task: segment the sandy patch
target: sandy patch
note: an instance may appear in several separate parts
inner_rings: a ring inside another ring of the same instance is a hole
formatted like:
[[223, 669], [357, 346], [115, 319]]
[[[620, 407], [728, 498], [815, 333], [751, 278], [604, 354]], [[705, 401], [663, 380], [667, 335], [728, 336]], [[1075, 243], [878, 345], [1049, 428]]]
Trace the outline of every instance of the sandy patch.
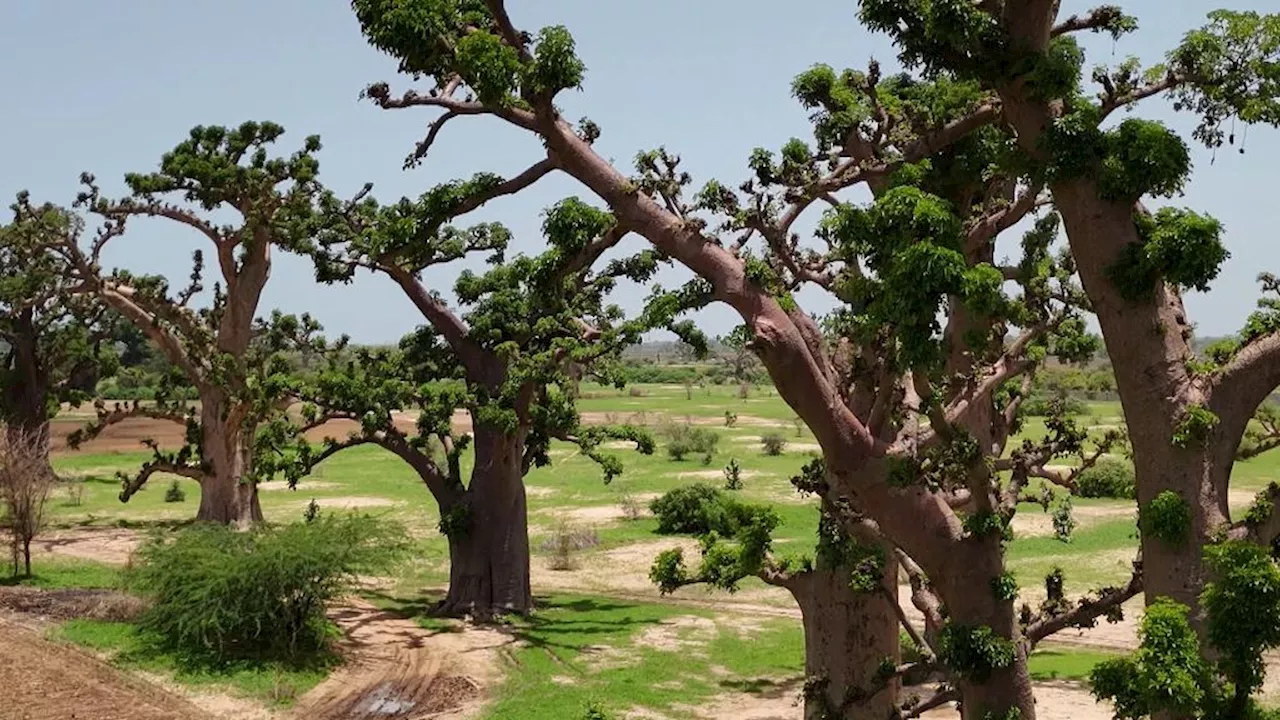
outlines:
[[[322, 508], [343, 509], [352, 509], [393, 506], [398, 503], [385, 498], [364, 496], [339, 496], [341, 497], [321, 498], [315, 498], [316, 504]], [[306, 507], [311, 501], [302, 504], [301, 507]]]
[[634, 638], [633, 645], [650, 648], [665, 652], [673, 652], [688, 653], [699, 656], [703, 655], [706, 644], [715, 639], [718, 633], [717, 624], [709, 618], [694, 616], [678, 616], [664, 620], [657, 625], [646, 628]]
[[526, 496], [539, 497], [543, 497], [555, 494], [557, 490], [545, 487], [526, 485], [525, 488]]
[[36, 552], [65, 556], [118, 565], [128, 564], [132, 554], [144, 539], [142, 533], [128, 528], [108, 528], [87, 527], [53, 531], [39, 535], [31, 544]]
[[[324, 481], [312, 481], [304, 478], [298, 482], [297, 489], [304, 490], [317, 490], [332, 489], [342, 487], [339, 483], [328, 482]], [[288, 491], [294, 489], [289, 487], [288, 482], [284, 480], [273, 480], [258, 483], [258, 490], [262, 491], [271, 492]]]
[[[724, 471], [722, 470], [710, 470], [679, 472], [675, 475], [680, 479], [719, 479], [723, 480], [725, 477]], [[772, 477], [771, 474], [748, 470], [742, 470], [740, 476], [744, 481], [755, 478]]]

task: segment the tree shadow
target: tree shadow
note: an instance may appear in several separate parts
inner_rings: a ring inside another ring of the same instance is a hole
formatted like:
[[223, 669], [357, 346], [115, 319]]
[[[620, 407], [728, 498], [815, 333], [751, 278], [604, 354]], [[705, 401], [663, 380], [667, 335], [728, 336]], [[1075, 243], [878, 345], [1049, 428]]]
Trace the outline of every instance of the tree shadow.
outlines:
[[762, 677], [758, 678], [726, 679], [719, 681], [719, 686], [727, 690], [754, 695], [762, 698], [773, 699], [798, 692], [803, 682], [803, 676], [782, 679]]

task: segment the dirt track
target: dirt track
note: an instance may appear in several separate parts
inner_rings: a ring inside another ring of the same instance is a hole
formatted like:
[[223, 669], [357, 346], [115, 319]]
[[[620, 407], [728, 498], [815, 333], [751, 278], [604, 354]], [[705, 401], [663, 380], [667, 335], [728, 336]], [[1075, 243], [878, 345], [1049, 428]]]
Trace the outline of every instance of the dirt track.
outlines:
[[0, 673], [6, 693], [0, 705], [0, 720], [213, 720], [213, 718], [184, 700], [151, 685], [122, 674], [101, 662], [71, 648], [47, 641], [32, 631], [5, 620], [0, 620], [0, 631], [5, 639], [0, 644]]

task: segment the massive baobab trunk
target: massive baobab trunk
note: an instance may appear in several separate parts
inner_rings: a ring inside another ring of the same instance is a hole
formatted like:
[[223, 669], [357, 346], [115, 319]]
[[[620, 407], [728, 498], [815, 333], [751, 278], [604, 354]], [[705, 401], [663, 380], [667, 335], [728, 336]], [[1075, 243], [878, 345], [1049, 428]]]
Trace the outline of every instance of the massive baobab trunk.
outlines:
[[223, 398], [210, 397], [202, 400], [201, 419], [203, 474], [200, 478], [201, 498], [196, 520], [244, 526], [263, 520], [256, 484], [252, 476], [253, 451], [252, 446], [254, 428], [242, 427]]
[[474, 442], [476, 464], [472, 472], [470, 485], [457, 502], [441, 505], [441, 516], [454, 519], [446, 522], [451, 562], [449, 591], [439, 610], [445, 614], [489, 617], [510, 613], [525, 614], [533, 609], [530, 579], [530, 560], [524, 480], [522, 433], [511, 435], [494, 429], [476, 426]]
[[899, 625], [895, 608], [898, 566], [890, 552], [885, 564], [881, 582], [883, 593], [859, 593], [850, 587], [851, 573], [850, 568], [829, 568], [821, 565], [813, 570], [798, 574], [786, 584], [800, 608], [804, 627], [806, 692], [804, 720], [880, 720], [891, 717], [899, 698], [900, 679], [894, 678], [880, 686], [879, 673], [886, 661], [896, 666], [900, 659]]
[[49, 473], [53, 472], [48, 456], [50, 443], [49, 394], [48, 377], [41, 367], [41, 360], [38, 348], [39, 339], [32, 312], [28, 310], [19, 314], [14, 319], [9, 351], [12, 381], [0, 390], [4, 393], [3, 406], [6, 411], [5, 423], [14, 440], [21, 440], [24, 446], [33, 443], [43, 454], [43, 465]]

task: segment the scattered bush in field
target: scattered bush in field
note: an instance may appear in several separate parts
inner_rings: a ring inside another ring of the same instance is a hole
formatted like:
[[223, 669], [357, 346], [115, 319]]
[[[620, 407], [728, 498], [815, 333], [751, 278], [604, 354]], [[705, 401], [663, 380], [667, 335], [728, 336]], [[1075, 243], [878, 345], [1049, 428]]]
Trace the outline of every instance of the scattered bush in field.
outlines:
[[730, 460], [729, 464], [724, 468], [725, 482], [725, 489], [732, 491], [740, 490], [743, 488], [742, 475], [742, 469], [740, 463], [735, 459]]
[[761, 436], [760, 441], [763, 447], [764, 453], [769, 456], [778, 456], [782, 454], [787, 444], [787, 440], [781, 433], [775, 432], [771, 432]]
[[381, 518], [326, 515], [310, 523], [294, 523], [276, 528], [258, 527], [242, 532], [222, 525], [202, 524], [188, 527], [169, 537], [156, 537], [138, 549], [135, 565], [127, 578], [130, 588], [152, 603], [140, 619], [140, 627], [155, 634], [163, 646], [188, 658], [218, 662], [244, 658], [297, 660], [326, 649], [332, 631], [324, 612], [326, 603], [354, 588], [359, 574], [387, 570], [407, 547], [404, 527]]
[[184, 502], [186, 495], [176, 478], [167, 489], [163, 500], [167, 503], [177, 503]]
[[77, 478], [72, 478], [64, 481], [64, 486], [67, 497], [66, 505], [75, 506], [81, 506], [85, 489], [85, 482]]
[[551, 535], [542, 542], [541, 549], [552, 557], [549, 562], [550, 569], [559, 571], [575, 569], [577, 552], [598, 545], [599, 541], [595, 528], [578, 526], [561, 519], [553, 529]]
[[312, 497], [304, 511], [303, 518], [306, 523], [313, 523], [319, 516], [320, 506], [316, 500]]
[[623, 490], [620, 494], [619, 503], [625, 520], [632, 521], [638, 520], [641, 515], [641, 507], [639, 502], [629, 490]]
[[1022, 403], [1018, 410], [1019, 415], [1026, 417], [1045, 417], [1055, 414], [1054, 403], [1060, 403], [1062, 413], [1069, 416], [1074, 415], [1080, 415], [1088, 412], [1088, 405], [1080, 398], [1070, 395], [1048, 395], [1036, 393], [1027, 397]]
[[739, 399], [746, 399], [750, 396], [751, 384], [744, 382], [739, 385], [738, 394]]
[[647, 393], [644, 389], [637, 387], [633, 386], [629, 388], [628, 393], [630, 397], [643, 397], [647, 395]]
[[683, 384], [685, 390], [686, 396], [686, 400], [692, 400], [693, 394], [693, 390], [694, 384], [692, 380], [685, 380]]
[[602, 704], [596, 701], [590, 701], [584, 707], [580, 720], [612, 720], [612, 716], [605, 711]]
[[659, 522], [657, 532], [664, 534], [693, 534], [700, 535], [713, 532], [725, 537], [735, 536], [741, 528], [756, 519], [776, 525], [777, 517], [771, 508], [743, 503], [726, 494], [719, 489], [703, 483], [697, 483], [674, 489], [652, 502], [650, 507]]
[[715, 453], [719, 440], [719, 435], [711, 429], [697, 427], [687, 423], [668, 423], [663, 425], [659, 432], [667, 440], [667, 450], [670, 457], [677, 461], [682, 461], [689, 455], [702, 455], [704, 464], [709, 464]]
[[724, 423], [726, 428], [732, 428], [735, 426], [738, 419], [737, 413], [727, 410], [724, 413]]
[[23, 570], [28, 577], [31, 573], [30, 543], [44, 527], [44, 511], [49, 495], [58, 479], [48, 464], [47, 439], [36, 433], [29, 433], [10, 427], [0, 426], [0, 493], [5, 513], [0, 521], [10, 534], [13, 575]]
[[1081, 497], [1092, 498], [1134, 499], [1136, 495], [1136, 482], [1134, 467], [1127, 461], [1111, 458], [1102, 458], [1093, 466], [1081, 472], [1077, 480], [1076, 494]]
[[803, 434], [804, 424], [803, 420], [798, 416], [792, 418], [792, 422], [795, 430], [795, 434], [797, 438], [802, 437]]

